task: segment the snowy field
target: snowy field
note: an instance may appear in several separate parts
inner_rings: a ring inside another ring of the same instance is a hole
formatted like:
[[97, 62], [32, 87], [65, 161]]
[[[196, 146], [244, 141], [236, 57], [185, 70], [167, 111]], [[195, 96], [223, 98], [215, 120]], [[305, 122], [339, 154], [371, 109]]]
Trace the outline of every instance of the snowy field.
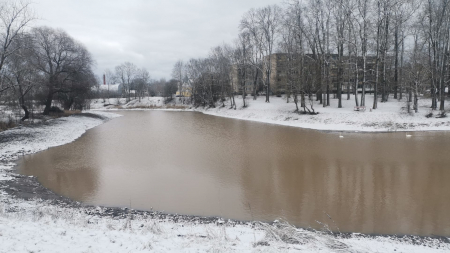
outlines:
[[[105, 214], [106, 207], [84, 207], [80, 205], [68, 205], [41, 199], [24, 200], [10, 195], [3, 187], [0, 191], [0, 252], [211, 252], [420, 252], [450, 252], [450, 244], [437, 239], [413, 237], [409, 236], [403, 238], [366, 236], [357, 234], [345, 235], [335, 235], [319, 231], [315, 232], [295, 228], [279, 221], [272, 225], [257, 222], [251, 223], [243, 223], [213, 219], [213, 223], [206, 224], [200, 219], [179, 219], [174, 216], [156, 216], [145, 213], [118, 215]], [[12, 129], [0, 133], [0, 180], [6, 182], [19, 178], [12, 169], [16, 159], [22, 155], [33, 153], [73, 141], [79, 137], [86, 131], [119, 115], [102, 112], [95, 112], [90, 117], [74, 116], [52, 120], [44, 124]]]
[[[106, 109], [167, 109], [190, 110], [200, 111], [206, 114], [224, 117], [297, 127], [307, 128], [311, 129], [333, 131], [353, 131], [376, 132], [403, 131], [425, 131], [450, 130], [450, 117], [444, 118], [436, 118], [439, 112], [434, 110], [434, 117], [427, 118], [424, 116], [431, 112], [430, 106], [432, 100], [422, 97], [419, 101], [419, 113], [406, 113], [406, 101], [400, 101], [392, 99], [385, 103], [378, 102], [378, 109], [374, 110], [370, 110], [373, 103], [373, 95], [367, 95], [366, 99], [367, 109], [363, 112], [354, 110], [354, 95], [350, 100], [342, 99], [343, 108], [337, 108], [338, 99], [330, 99], [331, 106], [323, 108], [316, 100], [314, 103], [314, 110], [320, 114], [316, 115], [301, 115], [295, 112], [295, 106], [291, 98], [289, 103], [286, 102], [286, 98], [270, 97], [270, 103], [265, 103], [265, 97], [260, 97], [256, 100], [249, 96], [246, 100], [247, 107], [243, 109], [243, 102], [241, 97], [236, 97], [235, 99], [237, 106], [237, 110], [229, 109], [229, 101], [225, 101], [226, 107], [217, 106], [216, 108], [205, 108], [199, 107], [194, 109], [189, 105], [183, 104], [180, 98], [176, 98], [176, 104], [164, 105], [164, 99], [160, 97], [143, 98], [140, 102], [136, 99], [126, 103], [125, 99], [121, 99], [120, 106], [115, 106], [117, 103], [117, 99], [110, 99], [112, 105], [104, 106], [103, 100], [94, 100], [91, 105], [91, 109], [101, 110]], [[446, 101], [446, 111], [450, 110], [450, 101]]]

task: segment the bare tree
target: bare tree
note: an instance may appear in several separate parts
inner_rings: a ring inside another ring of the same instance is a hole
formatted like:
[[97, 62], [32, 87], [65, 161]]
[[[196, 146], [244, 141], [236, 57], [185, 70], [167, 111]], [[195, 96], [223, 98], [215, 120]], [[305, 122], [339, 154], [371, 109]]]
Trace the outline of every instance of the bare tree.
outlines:
[[241, 21], [241, 31], [245, 31], [252, 35], [253, 40], [261, 56], [263, 66], [266, 91], [266, 102], [270, 102], [269, 96], [272, 91], [271, 88], [270, 80], [272, 69], [272, 65], [271, 56], [275, 49], [281, 18], [281, 8], [275, 4], [258, 9], [251, 9], [244, 17]]
[[[354, 20], [356, 21], [360, 40], [361, 53], [362, 61], [362, 75], [361, 98], [361, 106], [365, 106], [365, 97], [367, 85], [367, 75], [368, 71], [367, 67], [367, 63], [368, 45], [369, 35], [372, 30], [371, 24], [370, 22], [371, 18], [370, 13], [371, 0], [357, 0], [357, 9], [358, 11], [356, 15]], [[357, 93], [354, 95], [357, 96]]]
[[238, 87], [241, 92], [243, 103], [243, 108], [247, 107], [246, 100], [246, 85], [248, 77], [249, 71], [249, 58], [251, 52], [250, 49], [250, 34], [247, 32], [243, 32], [239, 34], [239, 35], [236, 41], [235, 50], [233, 56], [233, 60], [235, 64], [235, 70], [238, 77], [237, 82]]
[[165, 103], [167, 103], [173, 100], [173, 95], [176, 91], [178, 87], [177, 82], [177, 81], [178, 80], [172, 79], [170, 80], [164, 84], [164, 91]]
[[425, 50], [425, 46], [426, 40], [421, 41], [419, 37], [419, 32], [416, 30], [413, 34], [414, 42], [414, 46], [410, 56], [410, 60], [406, 70], [407, 74], [407, 79], [410, 84], [410, 95], [407, 102], [407, 110], [409, 114], [411, 107], [412, 94], [414, 98], [413, 107], [415, 112], [418, 113], [418, 98], [420, 90], [422, 90], [425, 85], [429, 80], [429, 76], [430, 70], [426, 63], [427, 55]]
[[150, 75], [148, 71], [144, 68], [140, 69], [137, 69], [135, 78], [134, 78], [132, 82], [135, 89], [135, 91], [138, 97], [140, 103], [142, 96], [143, 98], [144, 94], [148, 89], [147, 87], [148, 87], [150, 79]]
[[214, 67], [215, 76], [217, 81], [217, 84], [220, 88], [220, 102], [222, 103], [222, 107], [225, 107], [226, 95], [229, 91], [229, 86], [231, 81], [230, 79], [231, 65], [231, 61], [224, 47], [220, 46], [214, 47], [211, 51], [210, 56], [212, 63]]
[[115, 67], [115, 74], [117, 78], [120, 82], [123, 88], [122, 92], [125, 93], [126, 98], [128, 103], [130, 100], [132, 87], [132, 83], [137, 73], [137, 66], [130, 62], [125, 62], [125, 63]]
[[38, 77], [35, 69], [30, 61], [32, 44], [31, 46], [31, 40], [30, 36], [24, 35], [20, 35], [13, 43], [13, 45], [16, 49], [14, 53], [9, 58], [6, 65], [8, 70], [9, 71], [5, 71], [3, 78], [5, 82], [9, 83], [8, 87], [13, 87], [14, 92], [19, 102], [20, 107], [24, 110], [24, 115], [20, 121], [24, 121], [29, 118], [29, 109], [26, 102], [26, 97], [32, 90], [35, 86], [38, 80]]
[[229, 89], [230, 109], [232, 109], [236, 110], [235, 93], [236, 88], [238, 84], [237, 85], [237, 81], [234, 77], [236, 76], [235, 73], [237, 70], [238, 63], [238, 59], [235, 56], [236, 50], [232, 46], [225, 44], [224, 47], [224, 52], [226, 56], [229, 60], [229, 65], [230, 63], [228, 74], [229, 85], [230, 85]]
[[437, 109], [437, 99], [439, 93], [440, 105], [439, 110], [444, 111], [445, 95], [445, 87], [448, 82], [448, 55], [450, 51], [449, 37], [450, 23], [450, 0], [426, 0], [425, 7], [422, 15], [425, 17], [423, 24], [423, 29], [426, 35], [428, 47], [428, 61], [431, 68], [431, 85], [432, 103], [431, 107], [433, 110]]
[[383, 25], [385, 21], [385, 19], [383, 19], [382, 12], [383, 9], [382, 4], [382, 0], [377, 0], [376, 7], [377, 5], [377, 15], [376, 30], [377, 28], [376, 37], [376, 64], [375, 68], [376, 74], [375, 73], [376, 78], [374, 88], [374, 94], [373, 109], [377, 109], [378, 103], [378, 96], [379, 72], [380, 56], [380, 52], [383, 29]]
[[394, 10], [393, 16], [394, 34], [394, 55], [395, 59], [394, 73], [394, 99], [398, 99], [398, 93], [402, 94], [402, 86], [400, 82], [401, 78], [401, 66], [403, 62], [401, 60], [401, 56], [402, 52], [401, 48], [404, 43], [405, 38], [404, 33], [408, 21], [412, 16], [417, 9], [418, 6], [415, 3], [415, 1], [409, 1], [405, 0], [403, 1], [397, 0], [400, 2]]
[[105, 79], [106, 85], [108, 85], [107, 95], [108, 99], [108, 103], [109, 103], [110, 97], [110, 86], [111, 84], [115, 84], [117, 78], [116, 77], [113, 72], [109, 69], [106, 69], [104, 73], [104, 77]]
[[306, 105], [304, 99], [305, 99], [303, 86], [304, 76], [304, 41], [303, 37], [304, 23], [304, 12], [303, 7], [299, 1], [291, 1], [284, 16], [285, 17], [282, 24], [281, 39], [280, 47], [284, 53], [286, 53], [288, 69], [286, 74], [288, 86], [287, 95], [287, 102], [289, 102], [289, 96], [292, 95], [294, 103], [296, 107], [296, 112], [300, 112], [298, 102], [299, 102], [298, 95], [301, 94], [300, 106], [306, 110]]
[[333, 2], [332, 7], [335, 21], [336, 35], [336, 46], [338, 54], [337, 65], [338, 68], [337, 73], [337, 88], [338, 108], [342, 108], [342, 92], [344, 69], [344, 45], [346, 41], [345, 36], [346, 23], [348, 22], [350, 9], [348, 9], [350, 6], [347, 0], [338, 0]]
[[[2, 1], [0, 4], [0, 20], [1, 24], [0, 31], [0, 75], [4, 73], [3, 69], [6, 62], [22, 45], [22, 43], [14, 43], [25, 31], [28, 26], [36, 17], [30, 6], [30, 2], [24, 1]], [[0, 94], [12, 87], [10, 82], [4, 82], [0, 77]]]
[[44, 84], [45, 88], [46, 96], [44, 114], [49, 114], [53, 99], [55, 94], [60, 93], [69, 93], [73, 87], [71, 84], [81, 74], [86, 73], [90, 74], [93, 61], [89, 52], [80, 44], [76, 42], [63, 30], [46, 27], [38, 27], [32, 29], [32, 34], [34, 43], [33, 52], [31, 59], [34, 66], [46, 79]]
[[182, 60], [180, 60], [175, 63], [175, 64], [172, 71], [172, 78], [176, 80], [178, 83], [178, 91], [181, 97], [182, 93], [182, 88], [184, 75], [183, 70], [184, 72], [184, 65]]

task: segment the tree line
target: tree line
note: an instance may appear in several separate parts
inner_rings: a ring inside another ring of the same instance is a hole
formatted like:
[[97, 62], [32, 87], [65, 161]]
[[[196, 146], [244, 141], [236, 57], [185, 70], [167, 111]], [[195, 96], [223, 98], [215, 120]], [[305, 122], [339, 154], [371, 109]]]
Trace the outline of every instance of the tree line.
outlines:
[[16, 103], [20, 106], [24, 113], [22, 121], [30, 117], [29, 109], [36, 102], [44, 107], [43, 114], [48, 115], [52, 109], [53, 102], [57, 100], [64, 109], [77, 108], [83, 107], [91, 89], [97, 81], [92, 69], [94, 62], [92, 57], [84, 45], [74, 39], [63, 30], [43, 26], [39, 27], [31, 27], [32, 22], [37, 19], [29, 2], [13, 1], [1, 1], [0, 6], [0, 100], [3, 103], [9, 102]]
[[[178, 88], [177, 81], [174, 79], [167, 80], [164, 78], [157, 80], [151, 78], [150, 74], [146, 68], [139, 68], [133, 63], [129, 62], [125, 62], [116, 66], [112, 72], [109, 68], [105, 70], [105, 82], [108, 84], [119, 84], [119, 88], [117, 91], [104, 94], [97, 94], [97, 97], [109, 98], [112, 94], [119, 98], [125, 98], [128, 103], [132, 97], [141, 101], [142, 98], [146, 96], [161, 96], [166, 98], [165, 102], [171, 101]], [[118, 98], [118, 103], [121, 103]]]
[[[304, 112], [314, 113], [313, 98], [325, 107], [330, 105], [330, 96], [338, 100], [338, 107], [342, 108], [342, 99], [350, 100], [353, 93], [355, 106], [369, 106], [376, 110], [379, 102], [386, 102], [390, 99], [402, 99], [406, 96], [408, 111], [413, 110], [418, 111], [418, 97], [422, 94], [427, 94], [431, 99], [430, 109], [444, 111], [445, 100], [450, 78], [450, 0], [288, 0], [282, 6], [274, 5], [251, 9], [240, 20], [239, 33], [233, 43], [212, 47], [208, 57], [177, 62], [174, 66], [172, 76], [178, 83], [180, 91], [183, 86], [188, 86], [192, 94], [193, 104], [213, 107], [229, 98], [232, 108], [236, 108], [235, 95], [240, 94], [245, 108], [245, 97], [250, 94], [255, 100], [258, 95], [264, 95], [266, 102], [270, 102], [270, 94], [280, 94], [272, 87], [276, 81], [270, 77], [275, 76], [274, 55], [281, 54], [285, 62], [285, 86], [282, 91], [288, 99], [292, 98], [298, 112], [302, 107]], [[374, 94], [373, 104], [366, 104], [366, 95], [369, 91]]]

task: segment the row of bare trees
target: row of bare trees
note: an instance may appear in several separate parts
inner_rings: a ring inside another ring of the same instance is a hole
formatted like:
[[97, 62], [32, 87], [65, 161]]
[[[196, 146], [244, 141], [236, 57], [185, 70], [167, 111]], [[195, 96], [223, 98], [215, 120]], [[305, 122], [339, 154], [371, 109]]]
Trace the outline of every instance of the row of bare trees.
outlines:
[[37, 101], [44, 106], [43, 113], [49, 115], [53, 101], [57, 100], [66, 109], [82, 107], [93, 85], [97, 82], [92, 70], [93, 60], [90, 54], [84, 46], [72, 38], [64, 30], [45, 27], [29, 27], [36, 18], [28, 2], [2, 1], [0, 7], [0, 18], [1, 22], [0, 33], [0, 102], [13, 101], [18, 102], [24, 113], [22, 120], [29, 118], [29, 106]]
[[[418, 97], [423, 93], [431, 97], [431, 109], [444, 111], [446, 92], [450, 78], [450, 35], [450, 0], [289, 0], [281, 7], [274, 5], [249, 10], [241, 19], [238, 36], [233, 45], [225, 45], [213, 48], [206, 59], [192, 59], [184, 63], [180, 61], [174, 67], [172, 77], [178, 81], [180, 91], [183, 85], [188, 85], [192, 90], [193, 101], [198, 105], [216, 106], [216, 102], [229, 97], [234, 108], [234, 96], [237, 92], [242, 95], [245, 105], [245, 96], [250, 92], [256, 100], [258, 94], [264, 94], [266, 103], [270, 101], [270, 94], [275, 94], [274, 83], [274, 55], [282, 54], [286, 63], [284, 72], [285, 82], [282, 92], [294, 100], [297, 111], [301, 106], [305, 111], [314, 112], [312, 100], [314, 96], [324, 107], [330, 105], [330, 97], [338, 99], [337, 107], [341, 108], [343, 96], [350, 100], [353, 93], [356, 106], [370, 106], [376, 110], [379, 102], [386, 102], [390, 99], [404, 99], [405, 94], [409, 109], [411, 103], [416, 112], [418, 108]], [[366, 95], [369, 91], [374, 94], [373, 104], [367, 105]]]
[[133, 63], [129, 62], [125, 62], [115, 67], [114, 72], [107, 69], [105, 72], [105, 82], [108, 84], [119, 84], [119, 88], [117, 97], [124, 97], [128, 103], [132, 97], [141, 101], [142, 98], [146, 96], [162, 96], [166, 98], [166, 102], [173, 100], [173, 95], [177, 92], [179, 80], [183, 78], [184, 71], [182, 62], [180, 62], [181, 66], [177, 67], [182, 71], [179, 75], [178, 79], [173, 79], [167, 80], [163, 78], [158, 80], [151, 79], [149, 72], [144, 68], [139, 68]]
[[127, 97], [127, 102], [130, 101], [133, 90], [135, 98], [139, 98], [139, 102], [142, 97], [149, 93], [151, 81], [149, 72], [144, 68], [139, 68], [133, 63], [129, 62], [125, 62], [115, 67], [115, 72], [113, 73], [109, 70], [106, 71], [108, 77], [111, 81], [116, 82], [120, 84], [122, 88], [120, 92], [122, 93], [121, 96]]

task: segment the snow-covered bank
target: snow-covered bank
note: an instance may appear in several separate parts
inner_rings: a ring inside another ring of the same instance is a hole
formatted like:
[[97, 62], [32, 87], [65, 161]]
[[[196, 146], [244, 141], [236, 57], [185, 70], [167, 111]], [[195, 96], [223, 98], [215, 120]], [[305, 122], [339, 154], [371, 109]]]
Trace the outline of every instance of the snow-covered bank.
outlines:
[[[435, 111], [433, 116], [429, 118], [424, 116], [430, 113], [431, 99], [421, 98], [419, 102], [419, 112], [407, 114], [406, 109], [406, 100], [399, 101], [391, 98], [387, 103], [378, 102], [378, 109], [374, 110], [370, 109], [373, 103], [373, 95], [367, 95], [366, 99], [367, 109], [363, 112], [354, 110], [354, 96], [352, 95], [350, 100], [342, 99], [343, 108], [337, 108], [338, 99], [330, 99], [330, 107], [324, 107], [314, 100], [314, 109], [319, 115], [303, 115], [295, 112], [295, 105], [291, 98], [288, 104], [286, 98], [276, 97], [270, 97], [270, 103], [265, 103], [265, 97], [259, 97], [256, 101], [249, 96], [246, 100], [247, 107], [243, 109], [243, 102], [241, 97], [236, 97], [237, 110], [230, 109], [229, 101], [225, 101], [225, 107], [219, 105], [215, 108], [193, 108], [180, 98], [176, 98], [174, 103], [164, 106], [164, 98], [158, 97], [144, 98], [140, 101], [136, 99], [127, 103], [122, 98], [119, 105], [112, 105], [101, 100], [94, 100], [91, 105], [91, 109], [101, 110], [108, 109], [174, 109], [191, 111], [192, 110], [211, 115], [274, 124], [320, 130], [335, 131], [387, 132], [394, 131], [425, 131], [450, 130], [450, 117], [444, 118], [436, 118], [439, 112]], [[445, 109], [450, 111], [449, 100]], [[117, 98], [109, 101], [117, 104]]]
[[190, 104], [188, 103], [189, 99], [187, 98], [174, 98], [171, 103], [165, 104], [165, 98], [161, 97], [145, 97], [140, 99], [136, 98], [132, 98], [128, 103], [126, 98], [97, 99], [92, 100], [90, 105], [90, 109], [94, 111], [103, 110], [119, 110], [123, 109], [132, 110], [146, 110], [150, 109], [155, 110], [175, 110], [179, 111], [190, 110], [192, 109]]
[[0, 204], [0, 252], [159, 252], [312, 252], [446, 252], [450, 249], [449, 244], [443, 243], [435, 239], [423, 239], [416, 237], [408, 237], [403, 239], [382, 237], [368, 238], [357, 234], [344, 237], [336, 237], [328, 234], [297, 229], [282, 223], [274, 226], [261, 223], [242, 225], [236, 225], [233, 221], [207, 224], [189, 221], [174, 221], [169, 219], [151, 218], [144, 215], [129, 215], [122, 217], [101, 216], [103, 208], [70, 208], [51, 205], [44, 201], [38, 200], [24, 201], [8, 198], [3, 195]]
[[11, 161], [17, 159], [19, 156], [34, 153], [53, 147], [65, 144], [73, 141], [78, 138], [89, 129], [102, 124], [105, 120], [121, 116], [116, 114], [103, 112], [93, 112], [93, 115], [85, 116], [79, 116], [65, 117], [51, 120], [42, 124], [19, 127], [2, 132], [0, 132], [0, 161]]
[[15, 159], [24, 153], [32, 153], [75, 140], [86, 130], [102, 123], [107, 118], [116, 117], [109, 113], [93, 112], [101, 116], [61, 118], [48, 123], [27, 128], [13, 129], [0, 133], [0, 156], [2, 163], [0, 190], [0, 252], [146, 252], [150, 251], [159, 252], [292, 252], [302, 251], [307, 252], [445, 252], [450, 250], [450, 244], [442, 243], [442, 240], [427, 238], [407, 237], [403, 239], [382, 237], [370, 237], [356, 234], [335, 236], [327, 233], [315, 232], [295, 228], [278, 222], [274, 226], [264, 223], [242, 223], [213, 219], [214, 222], [205, 224], [204, 220], [194, 217], [190, 219], [173, 215], [160, 215], [154, 212], [110, 212], [111, 208], [85, 207], [75, 204], [67, 204], [38, 199], [25, 200], [17, 197], [5, 188], [12, 186], [1, 182], [21, 180], [11, 170]]
[[[314, 103], [314, 110], [320, 114], [316, 115], [301, 115], [295, 112], [295, 105], [290, 98], [290, 103], [287, 103], [285, 98], [271, 97], [269, 103], [265, 103], [261, 97], [256, 100], [249, 98], [246, 100], [248, 107], [244, 109], [242, 99], [236, 100], [237, 110], [231, 110], [226, 106], [202, 110], [203, 113], [218, 116], [275, 124], [319, 130], [336, 131], [353, 131], [376, 132], [403, 131], [423, 131], [450, 130], [450, 118], [428, 118], [424, 116], [432, 111], [429, 108], [432, 100], [426, 99], [419, 100], [419, 113], [414, 113], [408, 114], [406, 111], [406, 102], [392, 99], [388, 102], [384, 103], [379, 102], [377, 110], [370, 110], [373, 103], [373, 95], [367, 95], [366, 100], [367, 107], [365, 112], [354, 110], [355, 104], [353, 95], [350, 100], [342, 100], [343, 108], [337, 108], [338, 99], [330, 99], [330, 106], [325, 108], [316, 101]], [[437, 116], [437, 112], [434, 112], [435, 116]]]

